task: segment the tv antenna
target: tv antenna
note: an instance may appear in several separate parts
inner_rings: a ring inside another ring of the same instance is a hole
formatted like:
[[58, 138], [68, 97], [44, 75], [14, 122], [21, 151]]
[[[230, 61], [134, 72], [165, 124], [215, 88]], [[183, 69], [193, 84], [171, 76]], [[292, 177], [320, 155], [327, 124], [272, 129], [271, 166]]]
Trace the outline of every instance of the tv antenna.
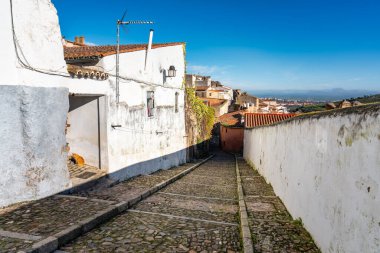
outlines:
[[119, 103], [120, 92], [119, 85], [119, 77], [120, 79], [119, 72], [119, 63], [120, 45], [120, 26], [126, 25], [137, 24], [154, 24], [154, 22], [150, 21], [134, 20], [136, 21], [124, 21], [125, 15], [126, 17], [127, 9], [120, 20], [117, 20], [117, 41], [116, 60], [116, 102]]

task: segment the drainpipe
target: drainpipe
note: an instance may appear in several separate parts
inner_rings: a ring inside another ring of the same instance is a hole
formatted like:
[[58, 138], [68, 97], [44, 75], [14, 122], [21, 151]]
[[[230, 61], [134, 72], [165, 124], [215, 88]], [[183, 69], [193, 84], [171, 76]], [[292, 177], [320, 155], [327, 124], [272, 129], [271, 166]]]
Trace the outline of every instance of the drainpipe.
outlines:
[[147, 48], [145, 60], [145, 70], [146, 72], [149, 61], [150, 53], [152, 46], [153, 34], [154, 30], [152, 29], [150, 29], [149, 38], [148, 46]]

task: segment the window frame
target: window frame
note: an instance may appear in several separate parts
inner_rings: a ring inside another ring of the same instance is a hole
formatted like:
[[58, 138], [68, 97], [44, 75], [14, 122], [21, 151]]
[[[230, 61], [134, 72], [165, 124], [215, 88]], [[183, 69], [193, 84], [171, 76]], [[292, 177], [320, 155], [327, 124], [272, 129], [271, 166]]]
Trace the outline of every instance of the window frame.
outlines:
[[147, 114], [149, 118], [154, 117], [155, 115], [155, 102], [154, 91], [147, 91], [147, 100], [146, 98], [147, 104]]

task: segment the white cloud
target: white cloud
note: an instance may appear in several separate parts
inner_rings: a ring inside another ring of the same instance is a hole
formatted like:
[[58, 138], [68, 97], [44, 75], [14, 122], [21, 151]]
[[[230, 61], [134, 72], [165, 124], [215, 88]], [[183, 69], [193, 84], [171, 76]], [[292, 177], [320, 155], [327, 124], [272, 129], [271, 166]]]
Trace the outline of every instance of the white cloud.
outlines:
[[190, 72], [195, 74], [206, 75], [211, 75], [215, 73], [219, 70], [220, 70], [220, 67], [216, 66], [197, 65], [188, 65], [187, 68], [188, 72], [190, 73]]
[[85, 44], [89, 46], [97, 46], [97, 44], [87, 41], [85, 41]]

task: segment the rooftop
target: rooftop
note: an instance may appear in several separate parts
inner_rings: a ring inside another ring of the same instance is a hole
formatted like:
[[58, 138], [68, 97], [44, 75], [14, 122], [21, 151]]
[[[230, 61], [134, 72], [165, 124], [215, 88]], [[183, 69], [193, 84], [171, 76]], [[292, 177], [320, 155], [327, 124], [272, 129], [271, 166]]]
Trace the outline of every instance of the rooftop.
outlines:
[[241, 111], [237, 111], [225, 114], [220, 116], [218, 119], [221, 124], [225, 126], [234, 127], [242, 127], [244, 126], [244, 122], [243, 124], [242, 119], [246, 113], [246, 111], [244, 110], [239, 110]]
[[211, 87], [209, 86], [195, 86], [195, 90], [198, 91], [205, 91], [209, 89]]
[[297, 114], [284, 114], [264, 113], [246, 113], [245, 116], [245, 124], [246, 128], [251, 128], [259, 126], [268, 125], [278, 122], [297, 116]]
[[207, 98], [200, 98], [202, 101], [207, 102], [208, 105], [212, 107], [213, 106], [219, 106], [225, 103], [226, 102], [228, 101], [223, 99]]
[[[106, 45], [104, 46], [90, 46], [68, 47], [64, 47], [64, 54], [65, 60], [71, 59], [88, 58], [101, 58], [107, 56], [116, 54], [117, 45]], [[147, 44], [131, 44], [129, 45], [120, 45], [120, 53], [124, 53], [138, 51], [147, 49]], [[185, 43], [181, 42], [174, 42], [172, 43], [165, 43], [153, 44], [152, 49], [160, 48], [164, 47], [182, 45]]]

